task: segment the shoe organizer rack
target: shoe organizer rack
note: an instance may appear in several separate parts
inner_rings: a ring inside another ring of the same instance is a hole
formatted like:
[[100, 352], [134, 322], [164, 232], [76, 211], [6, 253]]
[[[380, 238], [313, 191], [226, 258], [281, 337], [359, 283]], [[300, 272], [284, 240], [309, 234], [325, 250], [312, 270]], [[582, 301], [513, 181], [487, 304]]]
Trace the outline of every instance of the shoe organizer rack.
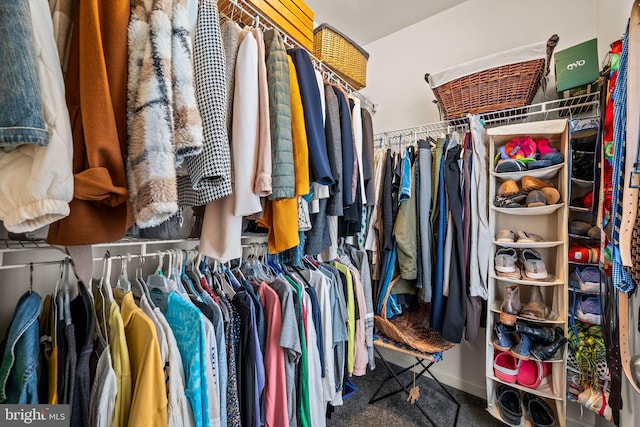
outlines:
[[[495, 335], [494, 328], [500, 321], [501, 306], [505, 296], [507, 287], [518, 286], [522, 307], [528, 303], [533, 290], [541, 289], [545, 305], [545, 320], [524, 319], [519, 315], [517, 321], [535, 328], [551, 328], [560, 327], [567, 334], [568, 297], [567, 245], [568, 221], [568, 131], [567, 120], [559, 119], [494, 127], [488, 130], [490, 148], [489, 206], [489, 225], [493, 238], [490, 255], [488, 309], [487, 320], [486, 375], [488, 410], [494, 417], [507, 424], [501, 415], [496, 393], [501, 384], [505, 384], [519, 391], [523, 403], [526, 392], [544, 400], [552, 410], [558, 427], [566, 427], [566, 344], [548, 361], [544, 362], [551, 371], [535, 389], [514, 382], [506, 381], [497, 377], [494, 370], [494, 359], [501, 351], [492, 346]], [[564, 162], [558, 165], [534, 170], [510, 173], [496, 173], [495, 160], [499, 148], [515, 138], [529, 136], [535, 139], [548, 138], [552, 146], [564, 155]], [[521, 190], [521, 179], [526, 176], [531, 176], [553, 184], [560, 194], [560, 200], [557, 204], [534, 207], [496, 207], [493, 202], [500, 186], [505, 180], [514, 179]], [[548, 275], [546, 280], [533, 280], [525, 277], [522, 264], [518, 263], [523, 272], [523, 279], [500, 277], [494, 267], [495, 252], [502, 247], [513, 247], [520, 254], [523, 249], [530, 248], [540, 253], [544, 262]], [[496, 236], [500, 230], [523, 231], [541, 236], [544, 241], [532, 243], [509, 242], [497, 241]], [[522, 415], [520, 426], [525, 427], [533, 425], [522, 403]]]
[[[570, 136], [568, 166], [570, 175], [569, 196], [569, 230], [568, 239], [570, 251], [572, 246], [576, 248], [573, 252], [581, 254], [587, 253], [587, 249], [600, 248], [600, 231], [596, 225], [596, 220], [589, 202], [593, 199], [597, 205], [598, 198], [594, 178], [594, 164], [596, 160], [596, 143], [601, 119], [597, 118], [576, 119], [569, 121]], [[598, 260], [588, 259], [582, 255], [568, 258], [568, 272], [569, 276], [568, 293], [569, 310], [568, 315], [569, 331], [574, 330], [577, 336], [581, 337], [582, 345], [589, 345], [590, 340], [602, 339], [602, 322], [605, 302], [602, 282], [599, 291], [581, 289], [578, 273], [586, 271], [595, 272], [599, 270]], [[581, 378], [581, 373], [573, 347], [568, 345], [567, 368], [567, 399], [583, 404], [591, 394], [591, 390], [585, 388], [584, 381], [598, 383], [598, 392], [608, 392], [610, 376], [606, 358], [602, 357], [597, 360], [597, 368], [587, 373], [585, 378]], [[599, 305], [599, 315], [583, 315], [589, 311], [584, 308], [588, 299], [591, 310]], [[571, 226], [572, 222], [581, 224], [581, 227]], [[589, 232], [585, 232], [589, 226], [593, 227]], [[588, 196], [596, 193], [596, 197]], [[593, 273], [590, 277], [597, 276]]]

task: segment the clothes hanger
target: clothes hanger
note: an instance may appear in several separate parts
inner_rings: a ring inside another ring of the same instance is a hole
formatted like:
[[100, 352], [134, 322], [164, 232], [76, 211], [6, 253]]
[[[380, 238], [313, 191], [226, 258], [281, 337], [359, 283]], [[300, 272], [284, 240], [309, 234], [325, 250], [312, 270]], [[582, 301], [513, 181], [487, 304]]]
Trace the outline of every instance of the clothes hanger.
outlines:
[[69, 280], [69, 258], [64, 258], [64, 270], [62, 284], [64, 303], [64, 307], [65, 323], [68, 327], [68, 325], [72, 324], [72, 318], [71, 316], [69, 288], [70, 287]]
[[197, 266], [196, 262], [200, 263], [199, 262], [200, 255], [199, 252], [196, 252], [197, 255], [194, 254], [191, 263], [191, 267], [190, 272], [198, 279], [193, 282], [196, 292], [202, 297], [206, 292], [202, 286], [201, 281], [201, 277], [203, 277], [200, 272]]
[[121, 262], [121, 269], [119, 277], [116, 284], [115, 288], [125, 292], [131, 292], [131, 283], [128, 277], [128, 260], [130, 259], [130, 255], [128, 253], [126, 257], [120, 255], [119, 258]]
[[146, 281], [146, 284], [149, 291], [149, 300], [164, 313], [166, 313], [168, 306], [168, 298], [171, 291], [170, 290], [168, 284], [167, 277], [162, 274], [162, 267], [164, 259], [164, 253], [160, 251], [155, 251], [159, 258], [159, 262], [158, 266], [153, 274], [149, 275]]
[[187, 293], [195, 298], [202, 303], [206, 304], [202, 297], [196, 288], [196, 284], [191, 280], [186, 273], [186, 268], [189, 260], [188, 251], [182, 249], [181, 252], [183, 254], [184, 258], [181, 269], [181, 280], [183, 285], [187, 291]]
[[312, 270], [317, 270], [318, 264], [307, 255], [305, 255], [302, 259], [303, 264], [308, 268]]
[[144, 280], [143, 275], [145, 260], [144, 255], [138, 255], [140, 262], [139, 266], [136, 268], [135, 277], [135, 282], [137, 286], [141, 293], [145, 295], [148, 301], [152, 308], [156, 307], [154, 302], [152, 301], [148, 286]]
[[110, 252], [107, 250], [103, 259], [103, 267], [102, 276], [99, 285], [99, 289], [102, 291], [106, 301], [111, 305], [115, 301], [113, 295], [110, 283], [111, 270], [112, 266]]
[[293, 268], [293, 269], [302, 280], [305, 283], [306, 287], [311, 287], [310, 283], [309, 282], [303, 273], [303, 270], [302, 270], [297, 266], [294, 265], [290, 267]]
[[169, 293], [169, 289], [167, 279], [162, 273], [162, 268], [164, 257], [163, 252], [157, 250], [157, 254], [159, 258], [159, 262], [158, 266], [155, 271], [155, 273], [148, 276], [146, 283], [149, 288], [150, 292], [153, 290], [159, 290], [167, 294]]

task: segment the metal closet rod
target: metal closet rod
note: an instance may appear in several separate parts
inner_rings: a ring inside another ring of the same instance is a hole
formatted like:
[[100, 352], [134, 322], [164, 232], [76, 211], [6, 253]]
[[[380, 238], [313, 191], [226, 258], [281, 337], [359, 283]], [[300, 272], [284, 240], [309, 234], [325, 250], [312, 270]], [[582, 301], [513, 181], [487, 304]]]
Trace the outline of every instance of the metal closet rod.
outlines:
[[[154, 257], [165, 256], [169, 254], [169, 250], [163, 250], [161, 251], [157, 251], [144, 254], [134, 254], [112, 255], [107, 250], [108, 257], [106, 253], [104, 257], [96, 257], [92, 258], [92, 262], [97, 262], [102, 261], [106, 258], [115, 259], [121, 259], [125, 258], [129, 255], [131, 258], [150, 257]], [[46, 261], [18, 264], [13, 264], [0, 266], [0, 270], [5, 270], [25, 268], [44, 266], [61, 264], [67, 259], [72, 259], [68, 255], [58, 260]], [[189, 252], [193, 251], [195, 249], [183, 249]], [[174, 249], [177, 250], [184, 250], [182, 249]]]
[[[232, 20], [237, 10], [246, 16], [252, 23], [252, 25], [265, 31], [272, 28], [276, 29], [283, 34], [283, 42], [290, 48], [298, 48], [307, 49], [287, 34], [277, 25], [253, 6], [244, 0], [231, 0], [226, 7], [219, 11]], [[323, 76], [327, 80], [342, 87], [349, 95], [357, 97], [374, 115], [377, 110], [377, 105], [360, 93], [349, 83], [343, 78], [337, 74], [312, 53], [307, 51], [315, 67]], [[246, 20], [241, 22], [247, 24]]]
[[[143, 254], [135, 253], [112, 255], [108, 249], [103, 257], [96, 257], [92, 258], [92, 262], [99, 262], [104, 261], [105, 258], [113, 260], [120, 260], [129, 257], [133, 260], [136, 259], [152, 257], [163, 257], [168, 256], [171, 251], [178, 251], [197, 252], [199, 248], [184, 249], [180, 248], [159, 250]], [[18, 264], [0, 265], [0, 271], [5, 270], [27, 268], [62, 264], [66, 260], [72, 258], [69, 256], [65, 256], [59, 260], [43, 261]], [[266, 242], [253, 242], [242, 244], [241, 247], [246, 248], [256, 248], [262, 245], [266, 246]]]
[[[390, 146], [401, 143], [405, 146], [405, 138], [407, 143], [417, 142], [418, 137], [423, 136], [427, 136], [430, 134], [439, 134], [444, 133], [449, 134], [454, 131], [465, 132], [469, 129], [469, 124], [466, 118], [436, 122], [400, 129], [379, 133], [373, 137], [377, 147]], [[400, 141], [393, 142], [396, 138]]]

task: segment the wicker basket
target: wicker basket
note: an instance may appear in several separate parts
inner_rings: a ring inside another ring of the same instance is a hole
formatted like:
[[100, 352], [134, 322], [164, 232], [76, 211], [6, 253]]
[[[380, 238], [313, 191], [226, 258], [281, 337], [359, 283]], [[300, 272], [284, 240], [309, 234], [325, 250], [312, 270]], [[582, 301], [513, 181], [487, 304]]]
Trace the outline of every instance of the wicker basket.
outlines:
[[440, 334], [429, 327], [429, 322], [430, 304], [419, 302], [417, 307], [412, 310], [407, 311], [392, 320], [387, 319], [386, 310], [387, 303], [391, 290], [395, 284], [399, 282], [400, 277], [396, 277], [389, 285], [384, 297], [381, 315], [375, 315], [374, 320], [375, 326], [385, 335], [395, 341], [408, 345], [413, 348], [422, 352], [432, 353], [441, 352], [453, 347], [453, 344], [443, 340]]
[[523, 107], [530, 104], [535, 96], [542, 81], [549, 73], [551, 56], [559, 39], [557, 35], [552, 35], [546, 43], [546, 57], [503, 65], [487, 69], [457, 78], [434, 88], [430, 74], [425, 74], [425, 79], [429, 83], [438, 103], [443, 119], [450, 119], [463, 117], [469, 113], [475, 114], [491, 112], [505, 109]]
[[360, 89], [366, 86], [366, 68], [369, 55], [366, 51], [359, 46], [342, 33], [327, 24], [322, 24], [314, 30], [314, 55], [337, 73], [356, 89]]

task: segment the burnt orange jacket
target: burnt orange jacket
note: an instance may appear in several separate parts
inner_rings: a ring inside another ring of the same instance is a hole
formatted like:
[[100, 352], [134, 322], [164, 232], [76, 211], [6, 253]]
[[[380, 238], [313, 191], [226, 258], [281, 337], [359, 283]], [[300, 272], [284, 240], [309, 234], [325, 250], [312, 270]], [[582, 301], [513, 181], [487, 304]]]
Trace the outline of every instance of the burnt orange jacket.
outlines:
[[133, 218], [131, 213], [126, 183], [123, 154], [126, 149], [127, 34], [130, 6], [130, 0], [83, 0], [79, 3], [71, 42], [67, 75], [65, 80], [67, 105], [69, 110], [73, 135], [74, 198], [70, 205], [70, 215], [50, 226], [48, 241], [53, 244], [68, 245], [80, 245], [114, 241], [123, 237]]

